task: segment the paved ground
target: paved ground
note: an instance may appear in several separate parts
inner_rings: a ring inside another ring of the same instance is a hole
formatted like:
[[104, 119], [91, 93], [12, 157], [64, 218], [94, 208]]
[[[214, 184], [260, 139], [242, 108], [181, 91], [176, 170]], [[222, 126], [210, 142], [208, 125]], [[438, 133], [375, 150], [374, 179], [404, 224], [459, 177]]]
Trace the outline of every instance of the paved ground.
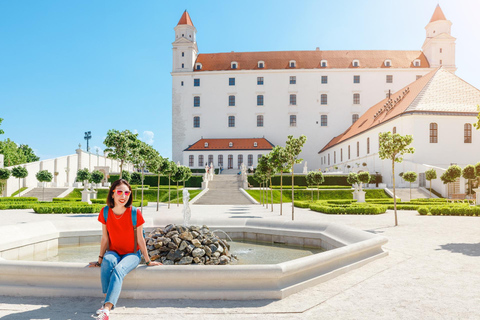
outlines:
[[[316, 221], [328, 221], [345, 224], [385, 236], [390, 240], [385, 247], [389, 255], [329, 281], [278, 301], [265, 300], [255, 301], [162, 300], [132, 300], [120, 298], [118, 306], [111, 315], [112, 320], [144, 319], [301, 319], [480, 319], [480, 217], [440, 217], [420, 216], [410, 211], [399, 211], [399, 227], [393, 227], [394, 220], [393, 211], [377, 216], [349, 216], [325, 215], [295, 208], [295, 220]], [[0, 318], [5, 319], [88, 319], [100, 302], [98, 298], [36, 298], [0, 297]], [[278, 214], [278, 204], [273, 213], [259, 205], [243, 206], [192, 206], [192, 219], [237, 219], [241, 216], [263, 219], [290, 219], [291, 207], [285, 204], [282, 218]], [[31, 221], [50, 219], [56, 224], [96, 225], [96, 215], [37, 215], [26, 210], [0, 211], [0, 221], [4, 224], [13, 224]], [[164, 205], [158, 213], [152, 205], [145, 210], [147, 224], [151, 224], [153, 220], [181, 220], [181, 207], [174, 205], [168, 211]]]

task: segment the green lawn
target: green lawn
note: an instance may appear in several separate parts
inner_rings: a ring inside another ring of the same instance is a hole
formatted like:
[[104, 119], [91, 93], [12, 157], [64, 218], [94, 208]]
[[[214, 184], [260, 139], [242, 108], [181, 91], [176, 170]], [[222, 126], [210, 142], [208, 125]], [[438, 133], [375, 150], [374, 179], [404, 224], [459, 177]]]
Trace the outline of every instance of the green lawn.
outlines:
[[[295, 200], [306, 201], [311, 201], [313, 196], [313, 200], [322, 200], [345, 199], [353, 199], [353, 194], [351, 190], [320, 190], [319, 192], [315, 191], [305, 190], [294, 190], [294, 196]], [[390, 197], [385, 193], [383, 189], [366, 189], [366, 199], [389, 199]], [[260, 202], [261, 200], [261, 190], [246, 190], [253, 198]], [[291, 202], [291, 189], [287, 191], [283, 190], [283, 202]], [[280, 203], [280, 190], [273, 190], [273, 203]], [[268, 197], [270, 203], [271, 201], [271, 194], [268, 190]]]

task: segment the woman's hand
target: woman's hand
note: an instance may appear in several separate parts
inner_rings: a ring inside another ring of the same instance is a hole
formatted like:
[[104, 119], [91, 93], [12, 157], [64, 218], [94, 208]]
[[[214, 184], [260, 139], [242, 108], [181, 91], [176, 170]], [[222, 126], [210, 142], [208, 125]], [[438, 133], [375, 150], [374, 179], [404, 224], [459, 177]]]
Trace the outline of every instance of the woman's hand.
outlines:
[[97, 262], [99, 261], [94, 261], [96, 262], [90, 262], [88, 266], [90, 268], [95, 267], [99, 267], [102, 265]]
[[154, 261], [150, 261], [150, 263], [146, 266], [158, 266], [163, 265], [162, 263]]

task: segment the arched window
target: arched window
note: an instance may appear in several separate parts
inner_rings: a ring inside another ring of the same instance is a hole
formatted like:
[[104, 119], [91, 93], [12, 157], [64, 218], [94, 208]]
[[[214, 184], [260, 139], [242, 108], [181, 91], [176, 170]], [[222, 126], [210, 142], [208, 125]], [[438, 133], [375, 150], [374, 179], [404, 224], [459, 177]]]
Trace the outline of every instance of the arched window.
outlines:
[[350, 148], [350, 144], [348, 147], [348, 158], [350, 161], [351, 155]]
[[396, 127], [393, 127], [392, 132], [392, 134], [396, 134]]
[[238, 169], [240, 169], [241, 165], [243, 162], [243, 155], [239, 154], [238, 157]]
[[229, 95], [229, 103], [228, 101], [229, 106], [235, 106], [235, 95]]
[[196, 128], [200, 128], [200, 118], [199, 116], [195, 116], [193, 119], [193, 127]]
[[200, 96], [194, 96], [194, 107], [200, 107]]
[[228, 155], [228, 164], [227, 169], [233, 169], [233, 155]]
[[352, 124], [356, 122], [359, 118], [359, 115], [357, 114], [353, 114], [352, 117]]
[[213, 159], [213, 155], [208, 155], [208, 165], [209, 165], [213, 164], [214, 160]]
[[218, 155], [218, 165], [219, 167], [223, 167], [223, 155]]
[[341, 147], [340, 152], [340, 162], [343, 162], [343, 150]]
[[235, 116], [229, 116], [228, 119], [228, 127], [235, 127]]
[[193, 167], [194, 165], [194, 155], [189, 155], [189, 167]]
[[248, 165], [249, 167], [253, 166], [253, 154], [249, 154], [248, 157]]
[[257, 127], [263, 127], [264, 125], [264, 116], [262, 115], [257, 115]]
[[430, 143], [438, 143], [438, 125], [435, 123], [430, 123]]
[[464, 126], [464, 143], [472, 143], [472, 125], [470, 123], [466, 123]]
[[360, 150], [359, 141], [357, 141], [357, 142], [357, 157], [359, 157], [360, 152], [359, 148]]
[[199, 167], [203, 167], [204, 165], [204, 157], [203, 155], [199, 155], [198, 158], [198, 165]]
[[370, 152], [370, 140], [371, 139], [367, 138], [367, 154], [371, 153]]
[[354, 93], [353, 96], [353, 104], [360, 104], [360, 94], [358, 93]]

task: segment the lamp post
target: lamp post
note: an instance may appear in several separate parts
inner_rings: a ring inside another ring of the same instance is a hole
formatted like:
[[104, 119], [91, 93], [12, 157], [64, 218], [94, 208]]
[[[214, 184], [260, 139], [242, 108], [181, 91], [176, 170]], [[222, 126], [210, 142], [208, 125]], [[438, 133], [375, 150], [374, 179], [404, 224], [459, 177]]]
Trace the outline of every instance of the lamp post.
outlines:
[[91, 131], [87, 131], [89, 132], [85, 132], [85, 134], [84, 138], [87, 142], [87, 152], [89, 152], [89, 140], [90, 140], [92, 136], [91, 135]]

